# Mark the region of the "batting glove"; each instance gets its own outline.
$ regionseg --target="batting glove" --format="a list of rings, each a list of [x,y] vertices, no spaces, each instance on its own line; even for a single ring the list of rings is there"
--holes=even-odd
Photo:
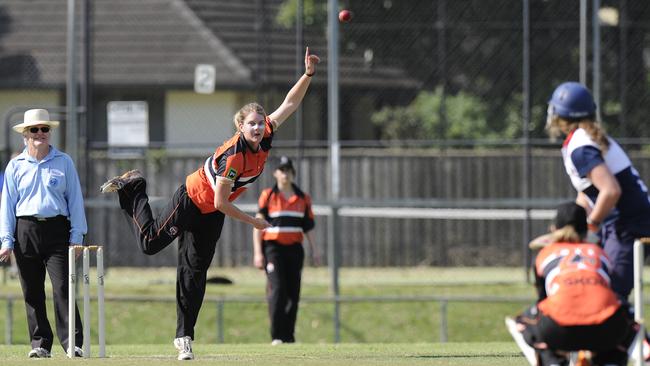
[[[588,218],[587,221],[587,232],[586,241],[590,243],[596,244],[600,244],[600,225],[596,223]]]

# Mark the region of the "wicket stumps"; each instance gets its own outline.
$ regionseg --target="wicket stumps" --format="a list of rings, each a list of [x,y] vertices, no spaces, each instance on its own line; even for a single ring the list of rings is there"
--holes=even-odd
[[[640,326],[638,339],[639,345],[634,351],[638,353],[634,357],[635,361],[635,365],[640,366],[644,365],[643,348],[643,341],[645,337],[645,331],[646,329],[644,321],[643,300],[643,269],[645,260],[644,249],[644,245],[650,244],[650,238],[640,238],[635,240],[633,249],[634,261],[634,289],[633,294],[634,302],[635,320]]]
[[[75,346],[76,320],[75,316],[76,294],[76,250],[83,249],[82,261],[83,281],[82,285],[83,297],[83,336],[84,340],[83,349],[83,357],[90,357],[90,345],[91,341],[90,328],[90,301],[89,278],[90,254],[93,250],[96,254],[97,286],[98,320],[99,357],[105,357],[105,326],[104,303],[104,275],[103,246],[92,245],[88,246],[69,246],[69,272],[68,317],[69,321],[68,334],[68,338],[69,346],[67,351],[68,357],[75,358]]]

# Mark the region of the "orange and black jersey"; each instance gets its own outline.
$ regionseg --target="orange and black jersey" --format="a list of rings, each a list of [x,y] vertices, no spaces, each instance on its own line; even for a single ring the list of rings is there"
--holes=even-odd
[[[263,231],[262,239],[265,241],[273,241],[279,244],[286,245],[298,244],[302,243],[303,236],[303,232],[307,232],[314,228],[314,217],[311,205],[311,199],[309,195],[303,192],[293,183],[294,194],[290,197],[286,198],[284,194],[278,189],[277,185],[272,188],[265,189],[261,194],[259,198],[259,213],[273,226]]]
[[[203,214],[217,211],[214,207],[214,194],[218,179],[226,178],[234,182],[228,201],[233,201],[245,190],[247,185],[255,181],[263,171],[272,144],[273,134],[273,127],[271,121],[267,115],[265,123],[265,132],[257,152],[252,151],[241,133],[236,134],[217,149],[214,154],[207,158],[203,166],[186,178],[186,184],[188,195]]]
[[[610,266],[609,260],[600,246],[588,243],[554,243],[542,249],[536,258],[536,277],[540,300],[538,307],[541,312],[550,317],[562,326],[593,325],[601,323],[610,317],[620,307],[620,303],[615,293],[611,290],[608,270]]]

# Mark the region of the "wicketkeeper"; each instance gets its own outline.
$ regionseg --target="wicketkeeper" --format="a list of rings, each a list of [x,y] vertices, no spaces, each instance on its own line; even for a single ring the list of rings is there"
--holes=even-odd
[[[592,364],[597,365],[627,365],[629,349],[635,340],[639,328],[628,311],[628,307],[623,305],[611,287],[609,274],[610,262],[602,247],[585,241],[587,226],[585,209],[572,201],[558,206],[554,229],[550,237],[551,243],[540,250],[535,262],[536,285],[538,293],[538,302],[515,319],[506,320],[510,332],[532,365],[569,365],[568,353],[573,351],[586,350],[593,353]]]

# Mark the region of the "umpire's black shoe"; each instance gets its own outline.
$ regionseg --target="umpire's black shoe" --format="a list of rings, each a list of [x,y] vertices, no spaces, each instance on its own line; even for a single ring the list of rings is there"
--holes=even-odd
[[[100,191],[103,193],[115,192],[123,188],[128,183],[138,179],[144,179],[142,173],[138,170],[131,170],[119,176],[112,178],[106,182],[100,187]]]

